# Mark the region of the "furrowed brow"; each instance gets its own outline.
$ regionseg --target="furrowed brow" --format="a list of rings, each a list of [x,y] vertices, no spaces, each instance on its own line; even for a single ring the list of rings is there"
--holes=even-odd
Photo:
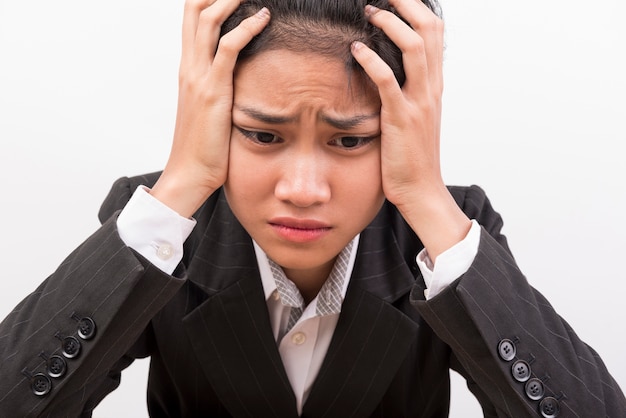
[[[283,124],[290,123],[296,121],[296,118],[291,116],[282,116],[267,114],[260,110],[254,108],[243,106],[239,106],[235,105],[234,107],[242,112],[248,116],[259,121],[269,124]]]
[[[324,122],[338,129],[345,130],[349,130],[357,127],[368,120],[373,119],[378,117],[379,115],[377,112],[376,114],[364,115],[360,115],[344,118],[337,118],[324,115],[321,118]]]
[[[368,115],[359,115],[348,117],[333,117],[326,115],[321,115],[320,119],[324,122],[332,126],[337,129],[348,130],[355,128],[367,121],[379,117],[379,113],[375,113]],[[254,119],[269,124],[284,124],[296,122],[298,118],[295,116],[282,116],[269,114],[255,108],[247,106],[240,106],[235,104],[234,107],[241,112]]]

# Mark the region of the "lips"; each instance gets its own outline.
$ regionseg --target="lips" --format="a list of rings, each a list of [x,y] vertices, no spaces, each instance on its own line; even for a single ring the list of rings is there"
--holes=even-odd
[[[281,238],[291,242],[302,243],[311,242],[320,239],[328,233],[332,229],[330,225],[320,221],[308,219],[304,219],[281,217],[279,218],[274,218],[269,221],[269,224]]]

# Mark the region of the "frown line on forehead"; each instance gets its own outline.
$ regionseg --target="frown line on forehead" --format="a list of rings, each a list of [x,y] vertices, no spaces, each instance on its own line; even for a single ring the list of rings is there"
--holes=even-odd
[[[369,114],[363,114],[344,116],[331,116],[323,113],[319,115],[319,119],[333,127],[339,129],[347,130],[355,128],[368,121],[379,117],[379,112]],[[284,115],[272,114],[250,106],[243,106],[235,104],[234,107],[236,110],[240,111],[249,117],[261,122],[269,124],[276,124],[276,125],[293,123],[298,121],[298,115]]]

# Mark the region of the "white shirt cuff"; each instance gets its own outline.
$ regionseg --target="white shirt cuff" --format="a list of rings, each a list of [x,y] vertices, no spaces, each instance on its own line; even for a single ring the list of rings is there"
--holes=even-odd
[[[476,220],[472,220],[472,225],[469,232],[464,239],[439,255],[434,266],[425,248],[417,255],[416,260],[424,279],[426,286],[424,293],[427,300],[434,297],[467,271],[473,262],[477,253],[480,240],[481,227]]]
[[[183,217],[151,195],[145,186],[139,186],[133,194],[131,198],[120,214],[117,220],[118,231],[122,240],[128,247],[132,248],[165,273],[172,274],[183,257],[183,243],[191,233],[196,224],[196,220]]]

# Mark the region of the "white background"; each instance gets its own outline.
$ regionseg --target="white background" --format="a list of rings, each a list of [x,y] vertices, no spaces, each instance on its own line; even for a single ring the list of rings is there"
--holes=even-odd
[[[626,385],[625,278],[626,222],[624,218],[626,167],[624,156],[626,108],[626,8],[622,0],[525,2],[441,0],[447,22],[446,79],[442,147],[444,174],[448,183],[482,185],[505,220],[504,230],[522,270],[583,338],[598,351],[623,389]],[[55,268],[67,254],[98,226],[96,215],[101,200],[117,177],[162,169],[168,154],[175,112],[182,1],[115,0],[104,2],[69,0],[0,1],[0,314],[1,318]],[[124,373],[122,386],[96,409],[95,417],[146,417],[144,404],[147,361],[140,361]],[[481,417],[479,406],[455,377],[451,416],[456,417]]]

